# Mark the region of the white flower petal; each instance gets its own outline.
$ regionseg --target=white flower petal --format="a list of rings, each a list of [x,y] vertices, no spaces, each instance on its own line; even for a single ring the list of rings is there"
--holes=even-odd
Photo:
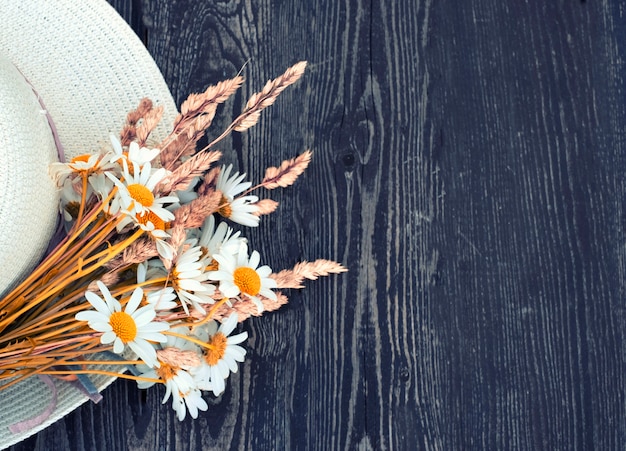
[[[237,324],[237,320],[238,316],[237,313],[233,313],[223,322],[219,328],[219,331],[225,335],[226,336],[230,335],[230,334],[235,328]]]
[[[109,344],[115,341],[117,337],[113,331],[107,331],[109,332],[105,332],[101,337],[100,340],[102,344]]]
[[[134,312],[132,316],[138,328],[147,325],[156,317],[156,313],[154,309],[153,305],[149,304]]]
[[[87,301],[99,312],[104,315],[108,315],[112,312],[112,308],[101,298],[93,292],[87,291],[85,294]]]
[[[90,311],[83,311],[76,313],[75,318],[79,321],[86,321],[90,323],[95,322],[108,321],[108,316],[103,314],[98,311],[88,310]]]
[[[248,262],[248,266],[256,270],[259,264],[260,260],[260,255],[256,250],[254,251],[253,251]]]
[[[233,336],[228,337],[227,342],[230,345],[236,345],[241,343],[247,339],[248,335],[247,331],[245,331],[241,333]]]
[[[126,306],[125,311],[128,314],[132,316],[135,311],[143,298],[143,291],[141,287],[137,287],[133,292]]]
[[[129,347],[137,354],[140,359],[144,361],[147,365],[152,366],[157,363],[157,359],[156,352],[153,346],[146,341],[142,339],[136,339],[128,343]]]
[[[114,341],[114,345],[113,352],[117,354],[121,354],[123,352],[124,348],[124,344],[119,337],[116,337]]]

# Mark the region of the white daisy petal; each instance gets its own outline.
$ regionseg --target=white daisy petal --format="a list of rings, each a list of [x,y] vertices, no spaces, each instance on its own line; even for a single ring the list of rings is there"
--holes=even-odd
[[[239,344],[246,340],[248,338],[248,334],[247,332],[243,332],[243,333],[228,337],[227,341],[229,345],[234,345]],[[244,348],[238,347],[239,348],[243,349]]]
[[[116,336],[114,340],[114,343],[113,352],[117,354],[121,354],[123,352],[124,348],[124,344],[120,338]]]
[[[228,350],[230,354],[233,359],[239,362],[243,362],[245,358],[246,353],[245,349],[239,346],[229,346]]]
[[[235,328],[237,324],[237,316],[233,314],[228,317],[221,325],[218,330],[226,336],[230,335],[230,334]]]
[[[97,311],[81,311],[81,312],[76,313],[75,318],[80,321],[86,321],[92,323],[99,321],[103,318],[103,314]]]
[[[141,287],[137,287],[133,292],[125,308],[125,312],[131,315],[134,313],[143,298],[143,291]]]
[[[101,343],[104,344],[108,344],[114,342],[117,337],[113,331],[111,331],[104,333],[101,337]]]
[[[89,323],[89,327],[97,331],[102,332],[108,332],[112,331],[112,328],[108,321],[108,318],[101,318],[97,321]]]
[[[148,304],[136,311],[131,315],[135,321],[136,325],[139,327],[147,325],[156,317],[156,313],[153,306]]]
[[[233,373],[237,373],[238,368],[236,363],[233,359],[226,356],[225,356],[224,360],[223,358],[224,366],[227,368],[228,374]]]
[[[128,343],[129,346],[147,365],[152,366],[157,363],[156,351],[153,346],[143,339],[139,339]]]
[[[267,289],[261,288],[261,291],[260,289],[259,294],[269,299],[271,299],[275,301],[277,300],[277,296],[275,292],[269,289]]]
[[[89,291],[85,293],[85,296],[88,301],[99,313],[103,314],[107,314],[111,311],[112,307],[109,305],[96,294]]]
[[[256,250],[251,253],[250,258],[248,262],[248,266],[256,270],[258,266],[260,261],[260,255]]]

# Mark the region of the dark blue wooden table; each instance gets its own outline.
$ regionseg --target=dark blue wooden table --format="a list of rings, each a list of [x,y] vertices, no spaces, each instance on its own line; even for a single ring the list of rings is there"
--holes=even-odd
[[[264,169],[311,147],[315,160],[295,187],[278,194],[281,209],[248,237],[276,269],[304,259],[335,258],[350,268],[347,274],[308,284],[282,311],[246,323],[248,358],[237,374],[231,376],[224,396],[209,399],[210,409],[199,418],[179,423],[169,404],[161,406],[162,388],[139,392],[132,382],[118,381],[105,391],[103,403],[85,406],[13,449],[157,450],[252,449],[441,450],[474,449],[617,450],[626,447],[625,344],[626,208],[626,22],[624,2],[491,0],[477,2],[414,0],[373,2],[357,0],[112,1],[147,44],[179,104],[189,94],[236,74],[245,64],[246,87],[221,112],[216,131],[238,112],[249,95],[298,59],[310,62],[305,78],[283,94],[254,130],[223,142],[224,157],[259,180]]]

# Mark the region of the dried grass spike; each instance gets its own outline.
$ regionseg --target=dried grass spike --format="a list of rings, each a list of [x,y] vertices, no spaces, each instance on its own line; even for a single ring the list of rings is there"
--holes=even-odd
[[[111,271],[102,275],[98,280],[107,286],[111,286],[119,281],[120,277],[119,273],[115,271]],[[99,292],[99,289],[97,285],[97,280],[93,279],[88,286],[88,290],[94,292]]]
[[[123,251],[123,254],[116,257],[110,261],[105,266],[110,269],[115,270],[120,268],[129,266],[133,264],[140,263],[158,255],[158,251],[154,242],[151,238],[144,237],[139,239]]]
[[[215,105],[225,102],[243,83],[244,79],[240,76],[237,76],[232,79],[222,81],[213,86],[209,86],[202,94],[191,94],[182,104],[180,109],[181,113],[179,117],[181,119],[185,116],[206,112],[206,108],[211,104]]]
[[[169,347],[156,351],[159,361],[172,365],[179,366],[186,369],[197,367],[201,365],[201,361],[198,355],[195,351],[184,351],[178,348],[172,347]]]
[[[242,132],[254,126],[258,122],[261,113],[261,109],[252,111],[247,114],[243,114],[239,120],[237,121],[237,125],[232,129],[238,132]]]
[[[207,217],[217,211],[221,200],[221,193],[212,191],[207,193],[207,195],[199,197],[175,210],[174,214],[175,219],[171,226],[180,225],[186,228],[193,228],[200,227],[204,222]]]
[[[308,150],[294,159],[283,161],[279,168],[273,167],[267,168],[262,184],[266,189],[274,189],[278,187],[286,187],[292,185],[300,174],[301,175],[307,167],[311,160],[312,154],[311,150]]]
[[[277,310],[288,302],[288,298],[283,294],[279,292],[276,292],[277,299],[273,300],[262,296],[259,297],[263,306],[263,312],[260,313],[255,303],[248,301],[235,302],[231,307],[225,304],[219,307],[212,317],[220,322],[229,316],[234,312],[236,312],[238,316],[238,322],[241,322],[247,319],[251,316],[262,316],[263,313]]]
[[[215,191],[216,187],[217,176],[218,176],[220,172],[220,168],[216,167],[207,172],[204,177],[202,182],[198,188],[198,195],[203,196]]]
[[[315,280],[320,276],[326,276],[330,274],[334,274],[346,272],[347,268],[336,262],[323,259],[319,259],[313,262],[308,262],[304,261],[295,265],[293,269],[289,270],[284,270],[269,276],[276,281],[278,288],[303,288],[302,282],[304,279]]]
[[[142,147],[145,146],[147,141],[150,134],[156,127],[160,121],[163,115],[164,108],[162,105],[148,111],[143,118],[143,120],[140,125],[136,129],[136,135],[138,140],[138,144]]]
[[[252,213],[258,216],[270,214],[276,210],[279,204],[279,203],[271,199],[262,199],[252,205],[257,206],[257,210]]]
[[[234,122],[233,130],[240,132],[246,130],[256,124],[260,115],[260,111],[274,103],[279,94],[290,85],[296,82],[302,75],[306,67],[306,61],[301,61],[287,69],[284,74],[273,80],[268,81],[261,91],[253,94],[248,101],[242,114]]]
[[[186,190],[195,177],[203,175],[211,166],[214,162],[218,161],[221,156],[221,152],[216,151],[210,152],[201,152],[195,155],[183,163],[171,173],[162,180],[157,187],[157,193],[170,193],[174,191]]]
[[[120,141],[123,146],[127,146],[136,138],[137,132],[136,126],[138,122],[148,114],[153,109],[153,102],[148,98],[143,98],[136,109],[129,112],[126,118],[126,122],[120,134]]]

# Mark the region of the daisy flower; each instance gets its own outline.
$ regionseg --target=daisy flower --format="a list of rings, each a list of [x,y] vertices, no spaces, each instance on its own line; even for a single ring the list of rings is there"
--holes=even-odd
[[[123,166],[122,174],[124,182],[107,172],[108,175],[118,188],[118,195],[116,199],[119,203],[120,208],[128,211],[137,218],[152,214],[155,216],[148,216],[155,226],[154,222],[158,219],[164,223],[174,220],[174,214],[164,208],[164,204],[178,201],[177,196],[167,196],[158,198],[154,196],[153,191],[157,184],[167,175],[167,171],[163,167],[153,171],[150,163],[146,163],[142,166],[134,165],[134,174],[130,173],[126,160],[122,160]],[[113,207],[113,211],[117,210]]]
[[[177,396],[173,398],[173,407],[177,414],[179,421],[183,421],[186,415],[186,412],[189,411],[190,416],[195,419],[198,417],[198,411],[208,411],[208,406],[206,402],[202,397],[202,393],[198,388],[193,388],[186,392],[179,392]]]
[[[220,222],[216,229],[215,224],[216,221],[214,215],[210,215],[205,221],[201,229],[201,234],[197,244],[201,247],[203,256],[205,259],[205,265],[212,270],[216,270],[218,265],[212,256],[221,252],[232,254],[236,254],[240,247],[241,242],[246,242],[245,238],[240,237],[241,232],[237,231],[233,235],[233,231],[225,222]]]
[[[170,273],[170,278],[172,285],[176,292],[186,313],[189,314],[187,304],[191,304],[197,309],[204,312],[204,310],[199,304],[213,303],[215,302],[210,296],[215,290],[215,286],[208,282],[208,273],[203,270],[205,266],[202,260],[202,250],[198,245],[185,250],[176,257]]]
[[[145,303],[153,305],[155,311],[171,310],[177,306],[176,300],[177,298],[175,291],[172,287],[166,287],[154,291],[146,292],[144,289],[144,299]],[[160,274],[154,274],[155,271],[148,272],[148,262],[143,262],[138,264],[136,272],[137,284],[141,286],[151,279],[156,278],[161,278]]]
[[[132,166],[137,165],[142,166],[146,163],[152,162],[160,153],[160,149],[154,148],[139,147],[138,143],[133,141],[129,145],[127,151],[124,151],[120,141],[117,136],[111,134],[110,139],[115,155],[112,159],[112,161],[117,161],[124,159]]]
[[[235,297],[241,294],[247,295],[257,306],[262,313],[263,307],[260,301],[257,297],[259,295],[275,300],[277,299],[276,294],[270,289],[277,287],[276,281],[268,277],[272,272],[271,268],[266,265],[258,267],[260,260],[260,254],[254,250],[248,259],[248,253],[247,244],[243,241],[240,245],[240,249],[236,255],[226,253],[216,254],[212,257],[219,263],[219,269],[208,273],[209,280],[219,281],[219,289],[222,294],[229,298]]]
[[[65,181],[68,177],[75,176],[82,174],[90,174],[102,172],[112,169],[116,166],[110,163],[110,154],[105,154],[98,153],[94,154],[85,154],[79,155],[71,159],[69,163],[55,162],[51,163],[49,167],[49,173],[59,188],[62,187]]]
[[[258,201],[258,197],[250,195],[247,196],[235,197],[251,187],[251,182],[242,182],[246,174],[240,174],[236,171],[231,178],[230,173],[232,169],[232,165],[222,167],[216,182],[216,189],[222,193],[222,197],[218,211],[220,215],[232,221],[246,226],[253,227],[258,226],[260,218],[253,213],[258,212],[258,207],[252,204]]]
[[[168,339],[161,332],[169,330],[169,324],[162,322],[152,322],[156,315],[153,305],[148,305],[137,309],[143,297],[143,291],[139,286],[134,290],[123,312],[120,302],[111,295],[108,288],[99,280],[97,284],[104,298],[88,290],[84,295],[88,301],[96,310],[78,312],[74,317],[80,321],[87,321],[90,328],[103,333],[100,340],[103,345],[113,343],[113,352],[121,354],[128,345],[148,366],[157,366],[156,352],[150,341],[164,343]]]
[[[150,368],[143,366],[140,367],[140,376],[153,379],[160,379],[166,387],[166,391],[162,403],[166,403],[171,395],[173,409],[175,410],[180,421],[184,420],[187,410],[188,410],[193,419],[198,417],[198,411],[204,411],[208,410],[208,406],[202,396],[195,380],[188,370],[182,364],[170,362],[160,361],[158,368]],[[166,343],[163,345],[165,349],[172,348],[182,351],[190,350],[197,351],[198,347],[189,341],[179,337],[173,336],[168,336]],[[154,382],[138,381],[138,387],[144,389],[153,386]],[[177,333],[183,335],[189,335],[189,329],[180,327],[173,330]]]
[[[225,380],[231,372],[236,373],[238,369],[237,362],[243,362],[247,351],[239,345],[249,337],[246,331],[230,337],[237,324],[237,314],[233,313],[218,327],[216,321],[211,321],[197,331],[198,338],[208,343],[210,347],[203,353],[203,364],[199,367],[192,368],[192,372],[199,388],[203,390],[213,391],[215,396],[221,395],[225,388]]]
[[[159,362],[159,368],[146,368],[147,372],[141,372],[139,376],[148,378],[161,379],[166,387],[166,392],[162,401],[164,405],[172,395],[172,407],[175,410],[180,421],[184,420],[186,413],[186,404],[189,409],[192,418],[197,418],[198,410],[206,411],[208,406],[202,397],[191,374],[184,369],[180,367],[170,363]],[[144,389],[153,385],[153,382],[138,381],[138,387]]]
[[[112,180],[105,176],[105,172],[98,172],[90,175],[88,180],[93,190],[97,193],[99,197],[103,200],[107,198],[111,192],[114,186]],[[115,172],[110,170],[106,172]],[[105,211],[109,210],[108,206]]]
[[[77,218],[82,200],[82,194],[78,191],[82,190],[82,186],[76,186],[73,179],[65,179],[60,194],[60,210],[66,222],[70,222]],[[91,192],[88,187],[88,192],[85,198],[89,199]]]

